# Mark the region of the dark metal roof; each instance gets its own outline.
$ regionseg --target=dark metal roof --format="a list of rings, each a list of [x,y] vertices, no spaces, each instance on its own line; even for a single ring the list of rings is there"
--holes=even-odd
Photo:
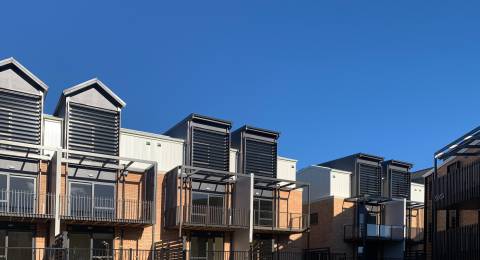
[[[167,132],[168,133],[180,125],[184,124],[185,122],[192,121],[198,121],[209,122],[215,124],[224,126],[227,129],[231,129],[232,125],[232,122],[230,121],[212,117],[198,114],[194,113],[191,113],[179,122],[164,132],[168,136]]]
[[[434,167],[430,167],[428,168],[416,171],[411,173],[411,181],[415,183],[425,184],[425,180],[423,176],[423,175],[430,171]]]
[[[245,132],[249,132],[263,136],[265,135],[275,139],[278,139],[280,135],[280,132],[275,131],[262,128],[260,128],[248,125],[245,125],[234,131],[235,132],[239,132],[243,131]]]
[[[413,164],[407,162],[395,160],[389,160],[384,162],[385,164],[389,164],[398,166],[403,167],[410,169],[413,167]]]
[[[332,160],[317,164],[319,166],[324,166],[329,167],[330,163],[337,161],[343,160],[349,158],[355,158],[368,160],[378,162],[380,162],[384,160],[384,158],[379,156],[369,154],[365,153],[357,153],[350,155]]]
[[[463,135],[447,145],[439,150],[434,154],[435,158],[442,160],[448,159],[449,157],[461,155],[462,156],[479,156],[480,154],[478,151],[473,152],[469,152],[468,149],[479,149],[480,145],[477,144],[480,139],[480,127],[476,127],[476,128]]]

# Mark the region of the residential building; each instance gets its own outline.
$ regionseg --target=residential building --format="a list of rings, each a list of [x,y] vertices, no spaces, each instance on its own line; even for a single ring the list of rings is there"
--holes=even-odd
[[[313,188],[311,195],[311,228],[306,237],[308,248],[329,248],[331,252],[346,253],[350,257],[357,259],[368,259],[403,258],[408,250],[409,242],[407,235],[412,227],[418,228],[420,214],[412,209],[421,207],[421,201],[416,202],[412,201],[411,195],[415,193],[415,199],[422,190],[414,187],[414,193],[411,192],[410,174],[411,164],[394,160],[385,161],[382,157],[360,153],[319,164],[307,167],[298,172],[297,179],[306,182],[310,182]]]
[[[99,79],[92,79],[64,90],[52,116],[44,114],[43,105],[48,87],[39,79],[14,59],[0,61],[0,226],[0,258],[17,259],[42,259],[48,257],[78,259],[152,259],[155,254],[185,254],[186,259],[221,259],[232,254],[244,254],[248,251],[261,255],[293,248],[301,234],[308,229],[308,208],[303,207],[302,193],[308,192],[308,184],[295,180],[296,160],[279,157],[277,151],[279,133],[249,126],[230,132],[232,125],[229,121],[193,114],[163,134],[148,133],[120,127],[126,103]]]
[[[429,259],[480,259],[479,227],[480,191],[480,180],[478,176],[480,169],[478,146],[480,135],[480,128],[476,128],[458,138],[437,151],[434,155],[434,167],[424,174],[426,186],[425,208],[426,212],[426,251]]]

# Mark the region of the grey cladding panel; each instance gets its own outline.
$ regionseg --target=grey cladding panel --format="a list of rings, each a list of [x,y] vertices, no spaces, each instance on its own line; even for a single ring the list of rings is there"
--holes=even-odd
[[[108,171],[97,169],[93,169],[77,167],[69,167],[68,170],[68,174],[69,178],[89,179],[92,180],[111,181],[115,181],[116,179],[116,174],[118,174],[114,171]]]
[[[245,157],[244,159],[245,169],[246,174],[254,173],[255,175],[259,175],[271,177],[276,177],[277,173],[277,144],[274,142],[268,142],[254,139],[246,138],[245,141],[245,149],[244,153]]]
[[[358,179],[359,177],[359,186],[360,190],[358,195],[364,195],[377,196],[381,195],[381,167],[363,164],[359,164]]]
[[[112,155],[118,155],[119,145],[119,111],[110,111],[93,108],[73,103],[70,103],[69,116],[69,130],[68,143],[69,149],[88,152]]]
[[[0,89],[0,139],[5,140],[25,143],[39,145],[41,141],[41,110],[42,112],[41,96],[28,94]],[[20,148],[9,148],[13,150],[23,150]]]
[[[192,166],[205,168],[223,171],[229,171],[229,134],[225,132],[219,132],[201,129],[199,128],[192,128]]]

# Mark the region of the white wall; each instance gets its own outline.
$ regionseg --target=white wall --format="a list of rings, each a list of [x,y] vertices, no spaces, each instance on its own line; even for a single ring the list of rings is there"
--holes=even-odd
[[[62,129],[63,120],[49,115],[43,115],[43,146],[47,147],[56,148],[61,148],[62,146]],[[53,151],[49,151],[47,150],[43,152],[45,153],[43,154],[49,154],[53,157]]]
[[[318,200],[327,197],[332,196],[346,198],[350,197],[350,177],[351,173],[349,172],[339,170],[321,166],[312,165],[303,169],[298,172],[297,176],[297,180],[310,183],[310,189],[311,201]]]
[[[278,157],[277,160],[277,178],[286,180],[295,181],[296,179],[296,166],[297,160],[295,160],[283,157]]]
[[[230,170],[229,171],[233,173],[237,172],[238,152],[238,150],[236,149],[230,149],[229,164],[231,165],[229,166]]]
[[[343,198],[347,198],[351,197],[351,173],[346,171],[343,171],[335,169],[331,169],[330,192],[330,196],[340,197]]]
[[[146,160],[156,161],[158,165],[158,170],[167,172],[175,167],[183,164],[183,148],[184,144],[183,140],[173,138],[166,136],[126,129],[121,129],[120,142],[120,156],[130,158]]]
[[[421,184],[412,182],[411,185],[411,196],[410,200],[415,202],[419,202],[424,203],[425,189],[424,184]]]

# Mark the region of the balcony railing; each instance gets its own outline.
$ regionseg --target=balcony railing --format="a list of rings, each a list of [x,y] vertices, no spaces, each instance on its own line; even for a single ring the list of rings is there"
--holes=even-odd
[[[59,197],[61,201],[60,215],[62,219],[69,220],[100,222],[111,222],[129,224],[152,224],[153,202],[149,201],[140,201],[131,199],[117,200],[109,198],[94,198],[87,196],[67,196],[63,195]]]
[[[175,225],[179,225],[181,220],[183,225],[188,226],[222,227],[241,228],[248,228],[249,222],[249,211],[246,209],[218,207],[205,206],[183,206],[182,208],[178,207],[170,211],[175,213],[176,219]]]
[[[359,240],[365,238],[368,240],[393,240],[397,241],[405,239],[405,227],[400,225],[387,225],[367,224],[365,229],[363,226],[347,225],[344,226],[344,240]]]
[[[480,199],[480,162],[475,162],[475,163],[459,168],[448,173],[447,175],[441,176],[434,180],[433,185],[433,191],[432,198],[437,208],[444,209],[468,201]]]
[[[20,191],[10,190],[0,190],[0,216],[16,217],[27,218],[53,218],[54,216],[55,197],[54,194],[46,193],[47,194],[42,194],[31,192]]]
[[[20,247],[0,247],[0,259],[37,260],[48,260],[52,259],[59,260],[129,260],[131,259],[140,260],[166,259],[162,257],[163,252],[152,250],[128,249],[100,249],[78,248],[42,248]]]
[[[268,229],[278,231],[290,231],[299,232],[303,231],[307,229],[309,224],[309,218],[308,214],[297,213],[285,212],[278,212],[277,215],[277,219],[272,218],[268,219],[269,218],[254,217],[254,228],[264,230]],[[265,213],[264,211],[259,213]]]

